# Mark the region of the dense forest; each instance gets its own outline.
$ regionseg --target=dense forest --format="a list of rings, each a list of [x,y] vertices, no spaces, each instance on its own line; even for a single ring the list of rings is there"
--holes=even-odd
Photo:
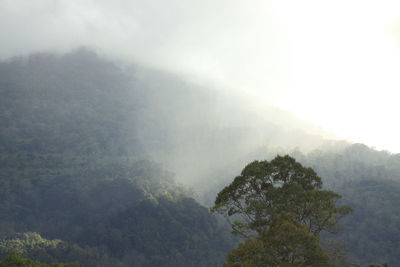
[[[220,266],[238,241],[230,234],[230,229],[221,218],[210,213],[208,207],[212,205],[218,192],[233,179],[249,161],[271,159],[278,154],[289,154],[306,166],[311,166],[323,179],[325,188],[342,194],[341,203],[351,206],[355,211],[342,220],[343,230],[334,238],[343,243],[349,261],[363,264],[384,262],[396,267],[400,261],[400,215],[396,205],[400,200],[400,155],[374,150],[363,145],[324,139],[319,129],[297,119],[289,114],[271,107],[256,111],[239,94],[193,84],[171,74],[136,65],[122,66],[86,50],[78,50],[64,55],[40,54],[10,59],[0,63],[0,255],[3,259],[15,248],[22,256],[47,263],[60,262],[78,262],[86,266]]]
[[[23,256],[35,257],[41,261],[54,262],[78,261],[86,266],[192,266],[217,266],[234,245],[229,232],[206,208],[199,205],[191,196],[190,191],[177,183],[172,174],[153,161],[144,160],[143,149],[135,139],[135,117],[129,117],[141,106],[141,99],[128,100],[125,78],[112,63],[102,61],[86,50],[60,58],[50,55],[39,55],[26,59],[2,63],[0,68],[1,112],[0,156],[1,176],[1,215],[2,255],[6,255],[12,247],[21,250]]]
[[[349,257],[354,261],[363,263],[380,262],[386,262],[391,266],[398,266],[400,259],[400,252],[398,244],[400,243],[400,212],[396,207],[400,200],[400,155],[371,149],[361,144],[355,144],[348,147],[339,153],[316,151],[305,156],[300,153],[292,153],[303,163],[313,167],[325,180],[328,187],[340,193],[343,197],[342,201],[354,208],[354,213],[343,219],[344,231],[339,234],[339,238],[343,240]]]

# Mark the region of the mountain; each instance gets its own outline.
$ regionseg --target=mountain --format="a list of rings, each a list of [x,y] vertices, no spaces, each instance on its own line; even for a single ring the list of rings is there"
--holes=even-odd
[[[338,234],[337,238],[343,241],[349,258],[354,262],[364,263],[385,262],[392,266],[399,266],[400,258],[400,252],[398,244],[400,243],[400,213],[398,209],[398,204],[400,200],[400,154],[394,154],[384,151],[377,151],[362,144],[354,144],[341,151],[332,152],[322,151],[316,151],[306,154],[295,152],[291,153],[304,164],[312,167],[324,180],[327,187],[341,194],[343,202],[353,207],[354,213],[347,216],[342,220],[343,231]]]
[[[272,145],[287,148],[298,147],[308,151],[321,146],[325,141],[315,127],[297,119],[290,114],[268,106],[258,107],[235,91],[197,85],[183,80],[172,74],[135,65],[122,67],[114,62],[102,58],[87,50],[81,49],[65,55],[39,54],[12,59],[1,64],[1,93],[4,97],[1,105],[2,143],[7,145],[9,149],[38,152],[71,154],[97,154],[97,158],[115,157],[125,155],[142,159],[150,159],[160,162],[177,174],[177,179],[193,187],[200,187],[214,171],[226,163],[227,158],[244,162],[251,158],[250,154],[261,146]],[[74,157],[69,162],[78,160]]]
[[[210,214],[203,205],[211,205],[217,192],[230,182],[248,162],[258,159],[270,159],[279,154],[290,154],[304,165],[313,167],[324,181],[325,186],[343,195],[342,201],[356,210],[343,221],[344,231],[337,236],[344,241],[351,261],[364,263],[387,262],[393,267],[400,261],[397,247],[400,222],[396,204],[399,200],[400,162],[399,155],[376,151],[360,144],[324,139],[328,135],[318,128],[276,108],[256,104],[237,91],[196,84],[172,74],[138,65],[123,65],[99,56],[85,49],[81,49],[62,55],[41,53],[0,62],[0,210],[0,257],[5,255],[15,246],[27,257],[47,262],[69,262],[78,261],[88,266],[215,266],[224,261],[225,255],[237,244],[221,219]]]
[[[88,51],[81,50],[64,56],[41,54],[11,60],[0,64],[0,163],[0,202],[2,249],[3,257],[18,243],[28,243],[36,245],[18,247],[28,256],[34,256],[45,262],[60,261],[78,261],[88,266],[215,266],[222,262],[226,254],[234,246],[234,241],[223,223],[193,199],[190,192],[175,181],[174,175],[152,161],[146,160],[145,146],[139,142],[138,125],[142,123],[139,111],[143,106],[145,95],[135,94],[132,80],[118,67]],[[47,241],[61,240],[43,248]]]

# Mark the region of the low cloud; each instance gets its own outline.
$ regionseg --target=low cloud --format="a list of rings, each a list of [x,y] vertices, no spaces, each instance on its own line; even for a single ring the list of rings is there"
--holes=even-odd
[[[275,16],[273,3],[268,1],[253,1],[249,2],[228,0],[214,1],[210,0],[200,1],[159,0],[149,1],[94,1],[88,0],[78,1],[30,1],[14,0],[0,2],[0,31],[3,35],[0,53],[2,59],[18,55],[41,51],[53,51],[64,52],[79,46],[85,46],[112,57],[131,60],[182,74],[202,77],[223,86],[256,91],[271,88],[269,98],[274,96],[274,89],[281,85],[282,75],[286,75],[286,66],[281,61],[288,60],[284,41],[278,30],[278,21]]]

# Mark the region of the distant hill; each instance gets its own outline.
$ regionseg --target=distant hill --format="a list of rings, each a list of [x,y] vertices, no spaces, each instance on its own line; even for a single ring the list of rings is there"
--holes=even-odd
[[[343,196],[342,201],[354,208],[354,213],[347,216],[343,221],[344,230],[337,238],[343,240],[349,257],[354,262],[365,263],[373,263],[386,262],[391,266],[399,266],[400,258],[400,252],[398,244],[400,244],[400,212],[398,208],[400,201],[400,154],[394,154],[384,151],[377,151],[362,144],[354,144],[339,152],[317,151],[306,154],[296,152],[292,153],[299,161],[315,169],[324,180],[327,187],[332,188]]]
[[[136,95],[132,88],[133,81],[120,69],[110,62],[101,59],[91,52],[82,50],[63,56],[40,54],[0,63],[0,210],[1,257],[5,256],[15,244],[30,242],[31,246],[20,246],[24,256],[35,258],[45,262],[62,261],[78,261],[88,266],[213,266],[220,264],[234,244],[229,231],[217,218],[191,198],[190,192],[175,181],[173,175],[154,162],[146,160],[145,146],[139,142],[138,124],[143,125],[138,110],[143,109],[144,95]],[[21,240],[21,234],[14,234],[35,232],[47,238],[61,240],[48,247],[41,237],[33,236],[34,242]]]
[[[16,244],[30,258],[37,257],[46,262],[60,261],[64,262],[79,261],[88,266],[191,266],[214,266],[221,263],[235,244],[228,230],[219,219],[209,214],[208,210],[196,202],[192,196],[206,205],[211,205],[217,192],[237,175],[247,162],[257,159],[270,159],[276,155],[289,153],[304,165],[313,167],[323,179],[325,186],[343,194],[343,201],[351,205],[356,211],[343,222],[345,230],[340,236],[345,242],[351,259],[355,262],[387,262],[394,267],[400,261],[398,248],[399,218],[396,206],[399,200],[400,162],[399,155],[376,151],[360,144],[325,139],[326,134],[318,128],[276,108],[253,106],[250,100],[233,91],[193,84],[172,74],[135,65],[120,65],[83,49],[63,55],[41,53],[0,62],[0,238],[0,256],[4,256]],[[25,245],[32,242],[39,245],[31,247]]]
[[[11,59],[0,64],[0,92],[3,97],[0,101],[0,123],[5,126],[0,130],[1,149],[9,151],[14,150],[36,153],[62,153],[64,158],[75,155],[64,162],[77,161],[76,155],[96,155],[97,159],[113,158],[123,156],[155,160],[164,164],[170,170],[177,174],[177,179],[193,187],[200,187],[229,157],[231,161],[247,161],[255,150],[262,146],[271,145],[288,149],[295,147],[308,151],[319,147],[326,142],[318,128],[302,121],[290,114],[269,106],[257,107],[234,91],[202,86],[187,82],[172,74],[133,65],[123,68],[111,61],[99,57],[88,50],[80,49],[65,55],[39,54]]]

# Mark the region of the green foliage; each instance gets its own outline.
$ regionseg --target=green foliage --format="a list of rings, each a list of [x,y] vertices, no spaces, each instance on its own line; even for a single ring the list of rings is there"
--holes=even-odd
[[[250,238],[239,244],[238,248],[234,250],[228,255],[225,267],[244,266],[288,266],[329,266],[329,259],[323,248],[320,246],[318,238],[311,234],[308,228],[296,220],[291,214],[283,212],[272,220],[270,227],[256,238]]]
[[[230,177],[241,170],[237,168],[255,157],[257,148],[267,140],[274,145],[315,147],[315,137],[298,133],[294,135],[256,116],[241,106],[243,99],[221,94],[216,91],[189,85],[168,74],[147,70],[135,66],[126,71],[88,51],[80,50],[63,56],[41,54],[0,62],[0,234],[3,241],[20,240],[24,238],[13,236],[15,232],[37,232],[53,241],[58,240],[62,242],[39,251],[43,262],[80,260],[86,266],[128,266],[133,265],[152,266],[156,265],[189,266],[194,262],[204,266],[223,261],[223,257],[234,245],[214,217],[209,216],[206,210],[186,197],[186,190],[174,183],[172,175],[153,163],[142,159],[158,159],[180,176],[200,181],[196,189],[212,189],[211,198],[218,192],[221,177]],[[398,244],[400,217],[398,212],[400,171],[400,157],[386,152],[378,152],[361,145],[341,145],[330,152],[315,151],[307,155],[299,153],[293,155],[304,165],[311,166],[323,177],[326,188],[339,192],[344,198],[338,201],[356,208],[355,213],[344,218],[345,231],[337,235],[346,242],[351,260],[355,262],[387,262],[393,266],[400,262]],[[316,193],[295,195],[303,201],[316,204],[313,199],[322,197]],[[276,150],[265,151],[264,147],[259,150],[261,156],[276,155]],[[167,218],[158,224],[152,217],[155,213],[157,218]],[[239,230],[247,226],[236,218]],[[336,195],[324,194],[327,199],[336,199]],[[256,210],[258,205],[256,200],[249,205]],[[313,218],[324,218],[325,214],[315,214]],[[221,107],[228,101],[232,107]],[[296,187],[288,186],[287,194]],[[34,254],[23,257],[37,258]],[[276,114],[272,109],[267,114]],[[198,220],[189,220],[188,215]],[[180,238],[174,238],[175,231]]]
[[[372,262],[386,262],[391,266],[396,266],[400,260],[400,251],[398,245],[400,241],[400,212],[398,208],[400,201],[400,159],[399,154],[393,154],[383,151],[377,151],[360,144],[356,144],[338,151],[317,151],[307,154],[302,154],[298,152],[292,154],[304,164],[312,166],[325,180],[327,187],[338,192],[342,195],[341,203],[350,205],[356,211],[343,219],[341,223],[345,229],[336,235],[337,239],[343,240],[349,261],[362,263],[366,265]]]
[[[255,161],[247,165],[243,170],[240,176],[237,176],[231,184],[223,189],[217,196],[213,210],[225,216],[230,222],[232,217],[236,220],[231,223],[234,233],[247,237],[253,232],[261,233],[269,228],[272,218],[283,211],[289,212],[300,222],[307,226],[312,234],[318,236],[321,231],[336,232],[338,220],[352,210],[347,206],[336,207],[336,202],[341,196],[332,191],[322,190],[322,181],[312,169],[304,167],[289,156],[278,156],[270,162],[266,161]]]
[[[237,176],[231,184],[223,189],[217,196],[213,210],[225,216],[230,223],[232,217],[236,220],[231,223],[234,233],[249,238],[228,256],[227,266],[325,266],[328,262],[328,256],[319,244],[319,234],[323,231],[333,233],[337,232],[337,224],[339,219],[353,210],[347,206],[336,207],[336,202],[341,196],[332,191],[322,190],[322,179],[310,168],[306,168],[288,156],[278,156],[270,162],[266,161],[255,161],[247,165],[243,170],[240,176]]]
[[[367,267],[388,267],[388,265],[386,264],[373,264],[366,266]],[[362,267],[362,265],[358,264],[353,264],[350,266],[358,267]]]
[[[15,250],[11,250],[11,251],[5,258],[2,262],[0,260],[0,267],[82,267],[82,265],[78,263],[54,263],[50,264],[42,263],[36,260],[34,260],[27,258],[22,258],[19,253]]]
[[[164,142],[163,118],[150,118],[155,114],[144,110],[143,105],[155,105],[148,97],[153,91],[137,80],[135,71],[128,74],[112,63],[100,58],[84,49],[62,56],[41,54],[0,63],[0,171],[0,238],[1,256],[5,256],[12,248],[19,249],[24,257],[34,258],[46,263],[57,261],[78,261],[87,266],[198,266],[212,266],[223,262],[224,255],[234,246],[228,230],[206,209],[189,197],[187,190],[175,182],[173,174],[164,170],[160,165],[148,160],[151,146],[167,149],[171,142]]]
[[[114,163],[68,175],[40,180],[30,187],[31,191],[20,189],[18,198],[13,191],[13,186],[0,188],[4,196],[9,199],[8,205],[0,210],[4,214],[2,223],[8,226],[7,232],[19,231],[17,232],[33,231],[69,242],[43,240],[35,234],[26,234],[6,240],[0,240],[0,246],[6,254],[8,248],[20,249],[40,257],[47,262],[51,260],[77,260],[87,266],[100,266],[98,262],[108,262],[104,266],[130,265],[134,259],[144,266],[155,266],[160,259],[168,266],[187,266],[194,262],[204,266],[218,264],[233,244],[228,231],[214,218],[209,214],[208,210],[186,196],[186,191],[174,183],[169,173],[161,170],[157,165],[150,162],[141,161],[128,164]],[[110,259],[103,259],[106,254]]]

